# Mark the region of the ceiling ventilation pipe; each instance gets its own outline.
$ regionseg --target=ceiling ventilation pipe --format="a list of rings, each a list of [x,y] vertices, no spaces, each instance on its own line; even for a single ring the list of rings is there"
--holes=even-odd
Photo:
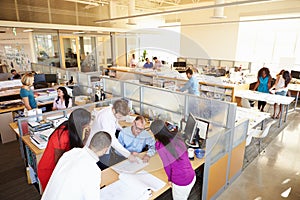
[[[130,16],[134,15],[135,9],[135,0],[129,0],[128,11],[128,16]],[[129,18],[127,24],[130,25],[136,25],[135,20],[134,18]]]
[[[217,7],[215,8],[214,9],[214,16],[213,14],[212,18],[226,18],[226,16],[224,16],[224,7]],[[215,0],[215,5],[222,4],[226,3],[225,2],[225,0]]]

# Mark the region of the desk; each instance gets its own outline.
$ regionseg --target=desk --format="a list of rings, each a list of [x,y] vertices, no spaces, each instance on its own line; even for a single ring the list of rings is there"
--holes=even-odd
[[[288,86],[288,90],[291,91],[295,91],[296,92],[296,96],[294,109],[295,111],[297,106],[299,94],[300,88],[300,84],[289,84]]]
[[[263,130],[263,123],[265,119],[270,118],[270,113],[260,112],[259,110],[255,109],[239,107],[237,107],[236,114],[236,123],[237,123],[241,120],[247,118],[249,119],[248,131],[247,135],[249,133],[249,129],[250,130],[256,126],[261,123],[262,127],[261,127]]]
[[[143,170],[144,170],[155,176],[160,179],[166,183],[168,183],[168,179],[163,167],[162,162],[158,154],[157,153],[152,157],[150,158],[149,165],[146,166]],[[110,168],[108,168],[102,171],[102,175],[101,186],[108,185],[118,180],[118,175],[115,171]],[[153,192],[152,195],[151,199],[154,199],[158,197],[165,192],[170,188],[171,188],[169,184],[166,184],[163,188],[156,192]],[[204,158],[200,159],[199,159],[195,157],[195,158],[191,163],[194,170],[198,168],[202,165],[203,165],[205,161]]]
[[[260,101],[265,101],[270,104],[280,104],[282,107],[282,111],[280,115],[279,122],[279,126],[277,127],[280,127],[282,123],[282,115],[284,107],[286,107],[285,113],[284,122],[286,122],[289,104],[295,99],[292,97],[290,97],[265,93],[249,90],[238,90],[237,92],[236,90],[235,96],[238,98],[244,98],[249,100]]]

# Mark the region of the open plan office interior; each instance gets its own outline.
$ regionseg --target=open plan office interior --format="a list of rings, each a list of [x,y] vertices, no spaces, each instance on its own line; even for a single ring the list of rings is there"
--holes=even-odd
[[[239,0],[235,1],[223,0],[209,0],[205,1],[191,0],[164,0],[160,1],[148,0],[85,0],[13,1],[5,0],[0,2],[2,10],[0,14],[0,126],[1,141],[0,148],[1,167],[0,174],[4,179],[0,186],[0,199],[40,199],[42,194],[37,172],[37,166],[47,143],[37,145],[27,134],[30,128],[27,124],[33,120],[55,119],[51,126],[61,121],[55,121],[57,116],[66,117],[76,108],[84,108],[93,113],[101,108],[112,104],[119,99],[126,99],[130,106],[130,113],[144,115],[149,122],[160,118],[187,135],[184,142],[188,148],[205,150],[205,157],[191,160],[197,179],[188,199],[300,199],[299,125],[300,51],[300,0]],[[264,67],[268,68],[275,84],[276,75],[283,69],[291,73],[291,81],[287,87],[287,96],[279,96],[269,93],[263,94],[253,91],[259,70]],[[22,84],[20,79],[11,80],[13,68],[22,76],[29,72],[34,73],[34,88],[37,104],[42,112],[30,117],[24,117],[24,105],[19,94]],[[56,89],[60,85],[65,86],[72,99],[73,107],[62,111],[52,111],[52,105],[57,95]],[[157,154],[143,170],[164,183],[168,182],[160,159]],[[192,69],[199,84],[199,96],[179,91],[188,80],[186,73],[186,69]],[[171,187],[164,184],[151,192],[146,199],[172,199]],[[109,185],[118,180],[118,173],[110,168],[102,172],[102,181],[98,188],[105,186],[107,192]],[[272,118],[275,106],[281,106],[283,112]],[[263,113],[257,109],[259,101],[267,102]],[[154,64],[152,69],[143,68],[147,58]],[[121,121],[129,127],[132,115]]]

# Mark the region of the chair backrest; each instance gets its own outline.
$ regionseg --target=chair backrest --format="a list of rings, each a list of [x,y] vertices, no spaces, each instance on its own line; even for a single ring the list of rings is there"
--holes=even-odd
[[[248,99],[243,98],[242,97],[241,102],[242,107],[247,108],[251,108],[251,107],[250,103]]]
[[[246,147],[250,144],[252,139],[252,135],[250,134],[251,135],[247,135],[246,142]]]
[[[266,127],[261,135],[261,139],[262,138],[266,137],[269,132],[270,128],[276,121],[274,119],[273,121],[268,123],[266,126]]]

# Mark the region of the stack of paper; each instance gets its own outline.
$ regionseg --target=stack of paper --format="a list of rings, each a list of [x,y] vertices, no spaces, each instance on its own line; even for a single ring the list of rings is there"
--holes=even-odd
[[[118,199],[127,200],[144,200],[149,199],[152,195],[151,191],[157,191],[165,186],[166,183],[149,173],[145,171],[142,171],[136,174],[123,174],[123,173],[119,175],[119,180],[101,189],[101,199],[104,200],[120,200]]]

